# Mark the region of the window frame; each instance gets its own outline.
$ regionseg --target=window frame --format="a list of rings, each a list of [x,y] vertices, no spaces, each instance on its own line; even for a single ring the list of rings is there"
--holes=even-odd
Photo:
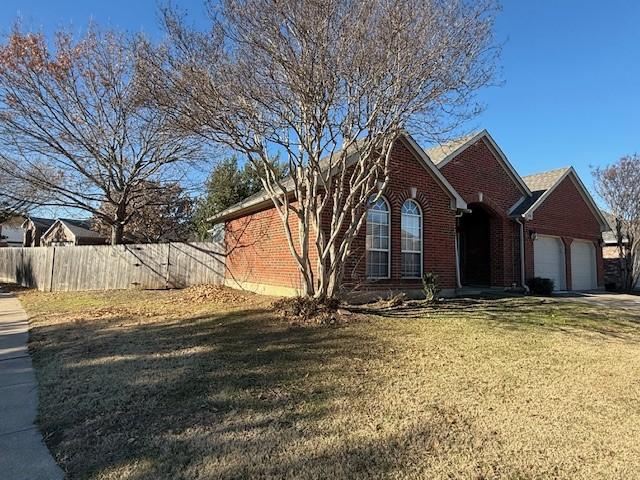
[[[382,200],[386,206],[387,220],[387,249],[373,248],[369,248],[367,240],[368,234],[367,230],[369,225],[368,218],[371,205],[372,205],[371,200],[375,198],[377,195],[372,195],[369,200],[369,206],[367,209],[366,216],[367,214],[365,229],[365,275],[367,280],[377,281],[378,280],[387,280],[391,278],[391,219],[391,206],[388,200],[384,196],[380,196],[378,200]],[[371,276],[369,273],[369,251],[382,252],[387,252],[387,276]]]
[[[400,261],[401,263],[400,268],[401,278],[407,280],[413,280],[422,279],[424,272],[424,218],[423,211],[418,202],[411,198],[404,201],[400,211],[400,233],[401,237],[400,254]],[[419,218],[419,235],[420,247],[419,251],[409,250],[405,250],[402,245],[403,225],[403,219],[405,215]],[[419,263],[420,269],[418,276],[408,275],[404,274],[404,253],[415,254],[419,253],[420,259]],[[411,203],[414,204],[418,211],[418,215],[410,214],[406,214],[403,212],[404,208],[407,203]]]

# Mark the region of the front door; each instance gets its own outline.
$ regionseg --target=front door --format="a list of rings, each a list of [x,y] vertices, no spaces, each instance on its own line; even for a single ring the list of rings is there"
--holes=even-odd
[[[477,207],[472,209],[472,213],[463,215],[460,220],[460,262],[461,278],[463,285],[468,285],[488,286],[491,282],[490,227],[490,216],[482,209]]]

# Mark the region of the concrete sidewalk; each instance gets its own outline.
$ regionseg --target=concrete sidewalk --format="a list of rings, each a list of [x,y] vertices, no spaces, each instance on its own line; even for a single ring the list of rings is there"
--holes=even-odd
[[[0,477],[4,480],[56,480],[64,478],[63,474],[43,442],[41,434],[35,423],[38,403],[38,387],[27,348],[28,332],[28,323],[27,316],[16,297],[7,293],[0,293]]]

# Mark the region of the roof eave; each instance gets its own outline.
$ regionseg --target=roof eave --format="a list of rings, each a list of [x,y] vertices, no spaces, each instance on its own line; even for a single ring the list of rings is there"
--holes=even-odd
[[[570,175],[575,179],[578,184],[580,192],[583,198],[600,224],[600,232],[610,231],[610,226],[585,186],[578,175],[574,168],[570,166],[565,173],[560,176],[551,187],[546,190],[540,197],[527,211],[522,214],[523,218],[529,221],[533,219],[533,214],[565,179]]]
[[[409,145],[415,152],[423,165],[428,171],[432,172],[434,178],[447,193],[451,196],[452,200],[451,208],[454,210],[462,210],[467,209],[467,204],[460,195],[448,181],[440,171],[438,167],[431,161],[424,149],[420,147],[410,134],[404,131],[403,136]]]
[[[450,196],[452,199],[451,209],[467,209],[467,204],[429,158],[425,152],[407,132],[402,132],[400,137],[406,140],[409,145],[414,151],[425,168],[432,173],[436,180]],[[259,211],[272,204],[271,196],[266,193],[260,197],[252,199],[235,205],[207,219],[211,223],[215,224]],[[352,162],[357,155],[356,151],[347,156],[347,162]],[[289,196],[293,193],[289,191]]]

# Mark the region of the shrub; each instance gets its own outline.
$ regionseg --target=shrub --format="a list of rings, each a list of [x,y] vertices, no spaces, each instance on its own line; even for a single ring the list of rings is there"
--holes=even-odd
[[[535,295],[550,296],[554,289],[554,281],[548,278],[533,277],[526,281],[531,293]]]
[[[424,274],[422,279],[423,289],[425,295],[425,299],[429,304],[437,300],[440,292],[440,288],[437,274],[430,272]]]

